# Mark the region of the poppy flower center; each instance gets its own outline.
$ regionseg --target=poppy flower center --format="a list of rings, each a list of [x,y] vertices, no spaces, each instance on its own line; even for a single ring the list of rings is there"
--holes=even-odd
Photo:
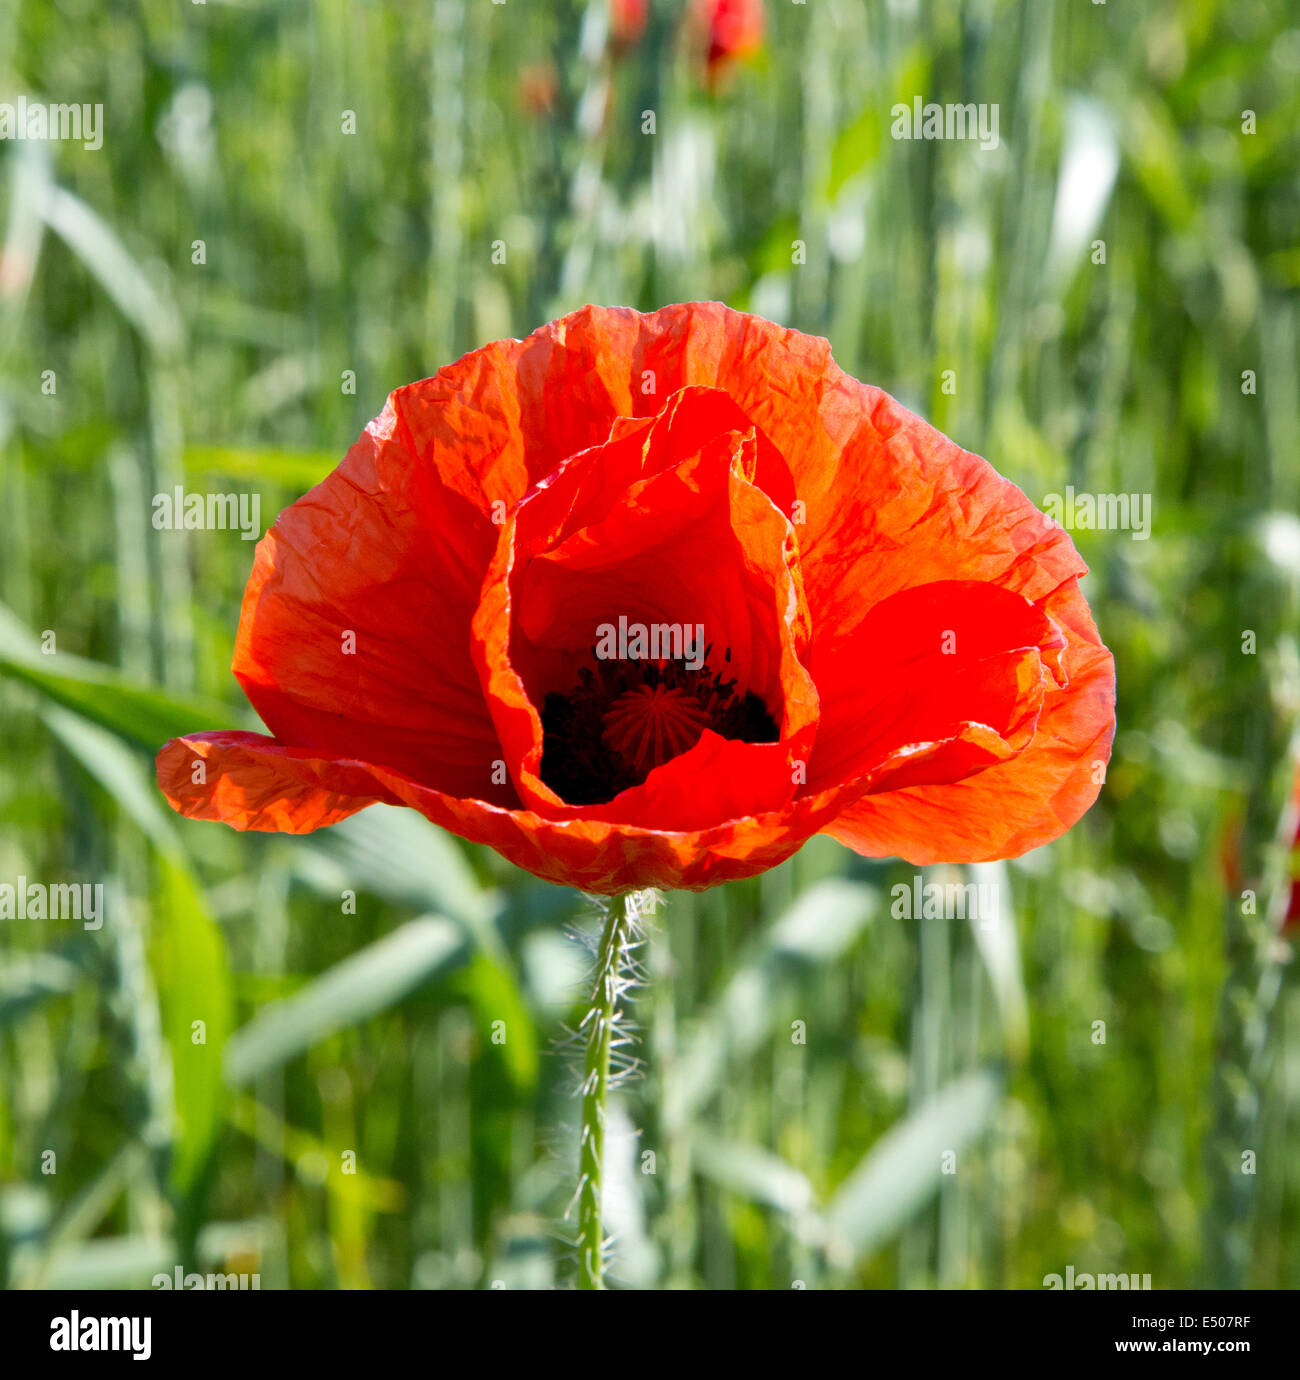
[[[592,664],[581,669],[577,684],[567,693],[548,693],[542,709],[543,755],[539,775],[567,804],[580,805],[603,803],[645,780],[651,771],[693,748],[707,729],[729,739],[750,743],[777,742],[780,732],[761,698],[752,691],[738,691],[736,679],[709,670],[707,664],[696,669],[678,660],[602,660],[593,654]]]

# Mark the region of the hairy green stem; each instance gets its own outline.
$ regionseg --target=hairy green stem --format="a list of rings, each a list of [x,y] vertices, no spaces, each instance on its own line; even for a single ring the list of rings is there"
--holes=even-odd
[[[633,894],[625,894],[611,899],[596,962],[591,1005],[581,1029],[585,1039],[585,1076],[582,1088],[582,1114],[578,1200],[579,1288],[603,1289],[603,1204],[607,1103],[619,997],[623,989],[628,943],[635,915]]]

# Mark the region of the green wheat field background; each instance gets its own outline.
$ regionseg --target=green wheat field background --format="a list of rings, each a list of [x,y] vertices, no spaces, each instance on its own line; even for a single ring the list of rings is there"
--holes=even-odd
[[[924,871],[924,881],[997,882],[1002,924],[897,918],[891,894],[916,868],[858,858],[824,837],[761,879],[663,900],[642,953],[650,980],[634,1002],[644,1073],[615,1094],[608,1210],[617,1283],[654,1288],[1039,1288],[1052,1272],[1149,1274],[1152,1287],[1300,1287],[1300,989],[1280,923],[1291,862],[1284,832],[1300,693],[1300,185],[1300,14],[1281,0],[767,2],[765,50],[708,84],[683,29],[683,0],[653,0],[645,35],[615,56],[606,43],[607,3],[0,0],[0,100],[103,103],[103,143],[0,141],[0,882],[102,883],[105,921],[0,919],[0,1277],[8,1287],[140,1287],[175,1269],[256,1273],[262,1288],[566,1287],[574,1280],[575,1070],[561,1037],[580,1018],[591,906],[404,812],[377,807],[312,837],[247,835],[175,817],[153,785],[152,754],[177,731],[257,726],[228,669],[253,544],[231,531],[156,531],[152,497],[175,490],[258,495],[263,528],[335,465],[392,388],[589,301],[642,308],[711,297],[830,339],[839,365],[896,396],[1043,501],[1065,491],[1151,495],[1151,533],[1077,531],[1087,595],[1118,666],[1118,739],[1099,804],[1058,843],[1011,862]],[[891,139],[891,105],[914,100],[998,104],[1000,145]]]

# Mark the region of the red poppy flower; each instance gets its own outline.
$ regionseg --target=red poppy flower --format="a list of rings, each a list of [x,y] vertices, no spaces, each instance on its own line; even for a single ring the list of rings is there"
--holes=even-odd
[[[610,0],[609,11],[610,36],[615,49],[620,51],[636,44],[644,35],[649,15],[649,0]]]
[[[709,78],[714,80],[722,68],[734,61],[753,54],[761,48],[764,34],[764,13],[762,0],[698,0],[695,11],[696,24],[703,33],[707,47],[705,56]]]
[[[247,829],[308,832],[377,802],[406,805],[543,878],[606,894],[647,886],[701,888],[773,867],[822,830],[867,855],[956,862],[1013,856],[1058,836],[1095,800],[1113,732],[1114,668],[1077,586],[1084,567],[1067,535],[1011,484],[883,393],[843,374],[825,342],[709,302],[653,312],[587,307],[520,340],[498,341],[395,393],[334,473],[281,515],[259,545],[243,608],[232,669],[274,737],[241,732],[199,733],[169,742],[158,755],[158,782],[177,811]]]

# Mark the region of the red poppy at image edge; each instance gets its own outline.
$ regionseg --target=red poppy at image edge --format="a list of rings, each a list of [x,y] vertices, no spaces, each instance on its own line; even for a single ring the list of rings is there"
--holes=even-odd
[[[706,42],[705,59],[709,75],[713,77],[730,62],[750,56],[762,47],[764,32],[764,12],[762,0],[697,0],[693,13],[695,22]]]
[[[609,19],[610,37],[616,47],[625,47],[636,43],[643,37],[648,21],[650,0],[609,0]]]
[[[829,343],[710,302],[655,311],[586,307],[519,340],[497,341],[396,392],[330,477],[283,512],[260,543],[243,603],[232,669],[273,737],[240,731],[196,733],[167,743],[156,758],[159,784],[176,811],[243,829],[307,833],[377,802],[405,806],[547,880],[605,894],[645,887],[700,889],[776,866],[820,830],[865,855],[951,863],[1013,857],[1063,834],[1097,798],[1114,731],[1114,667],[1077,585],[1086,569],[1065,532],[992,467],[832,361]],[[669,643],[658,660],[601,659],[601,627],[702,629],[698,671]]]

